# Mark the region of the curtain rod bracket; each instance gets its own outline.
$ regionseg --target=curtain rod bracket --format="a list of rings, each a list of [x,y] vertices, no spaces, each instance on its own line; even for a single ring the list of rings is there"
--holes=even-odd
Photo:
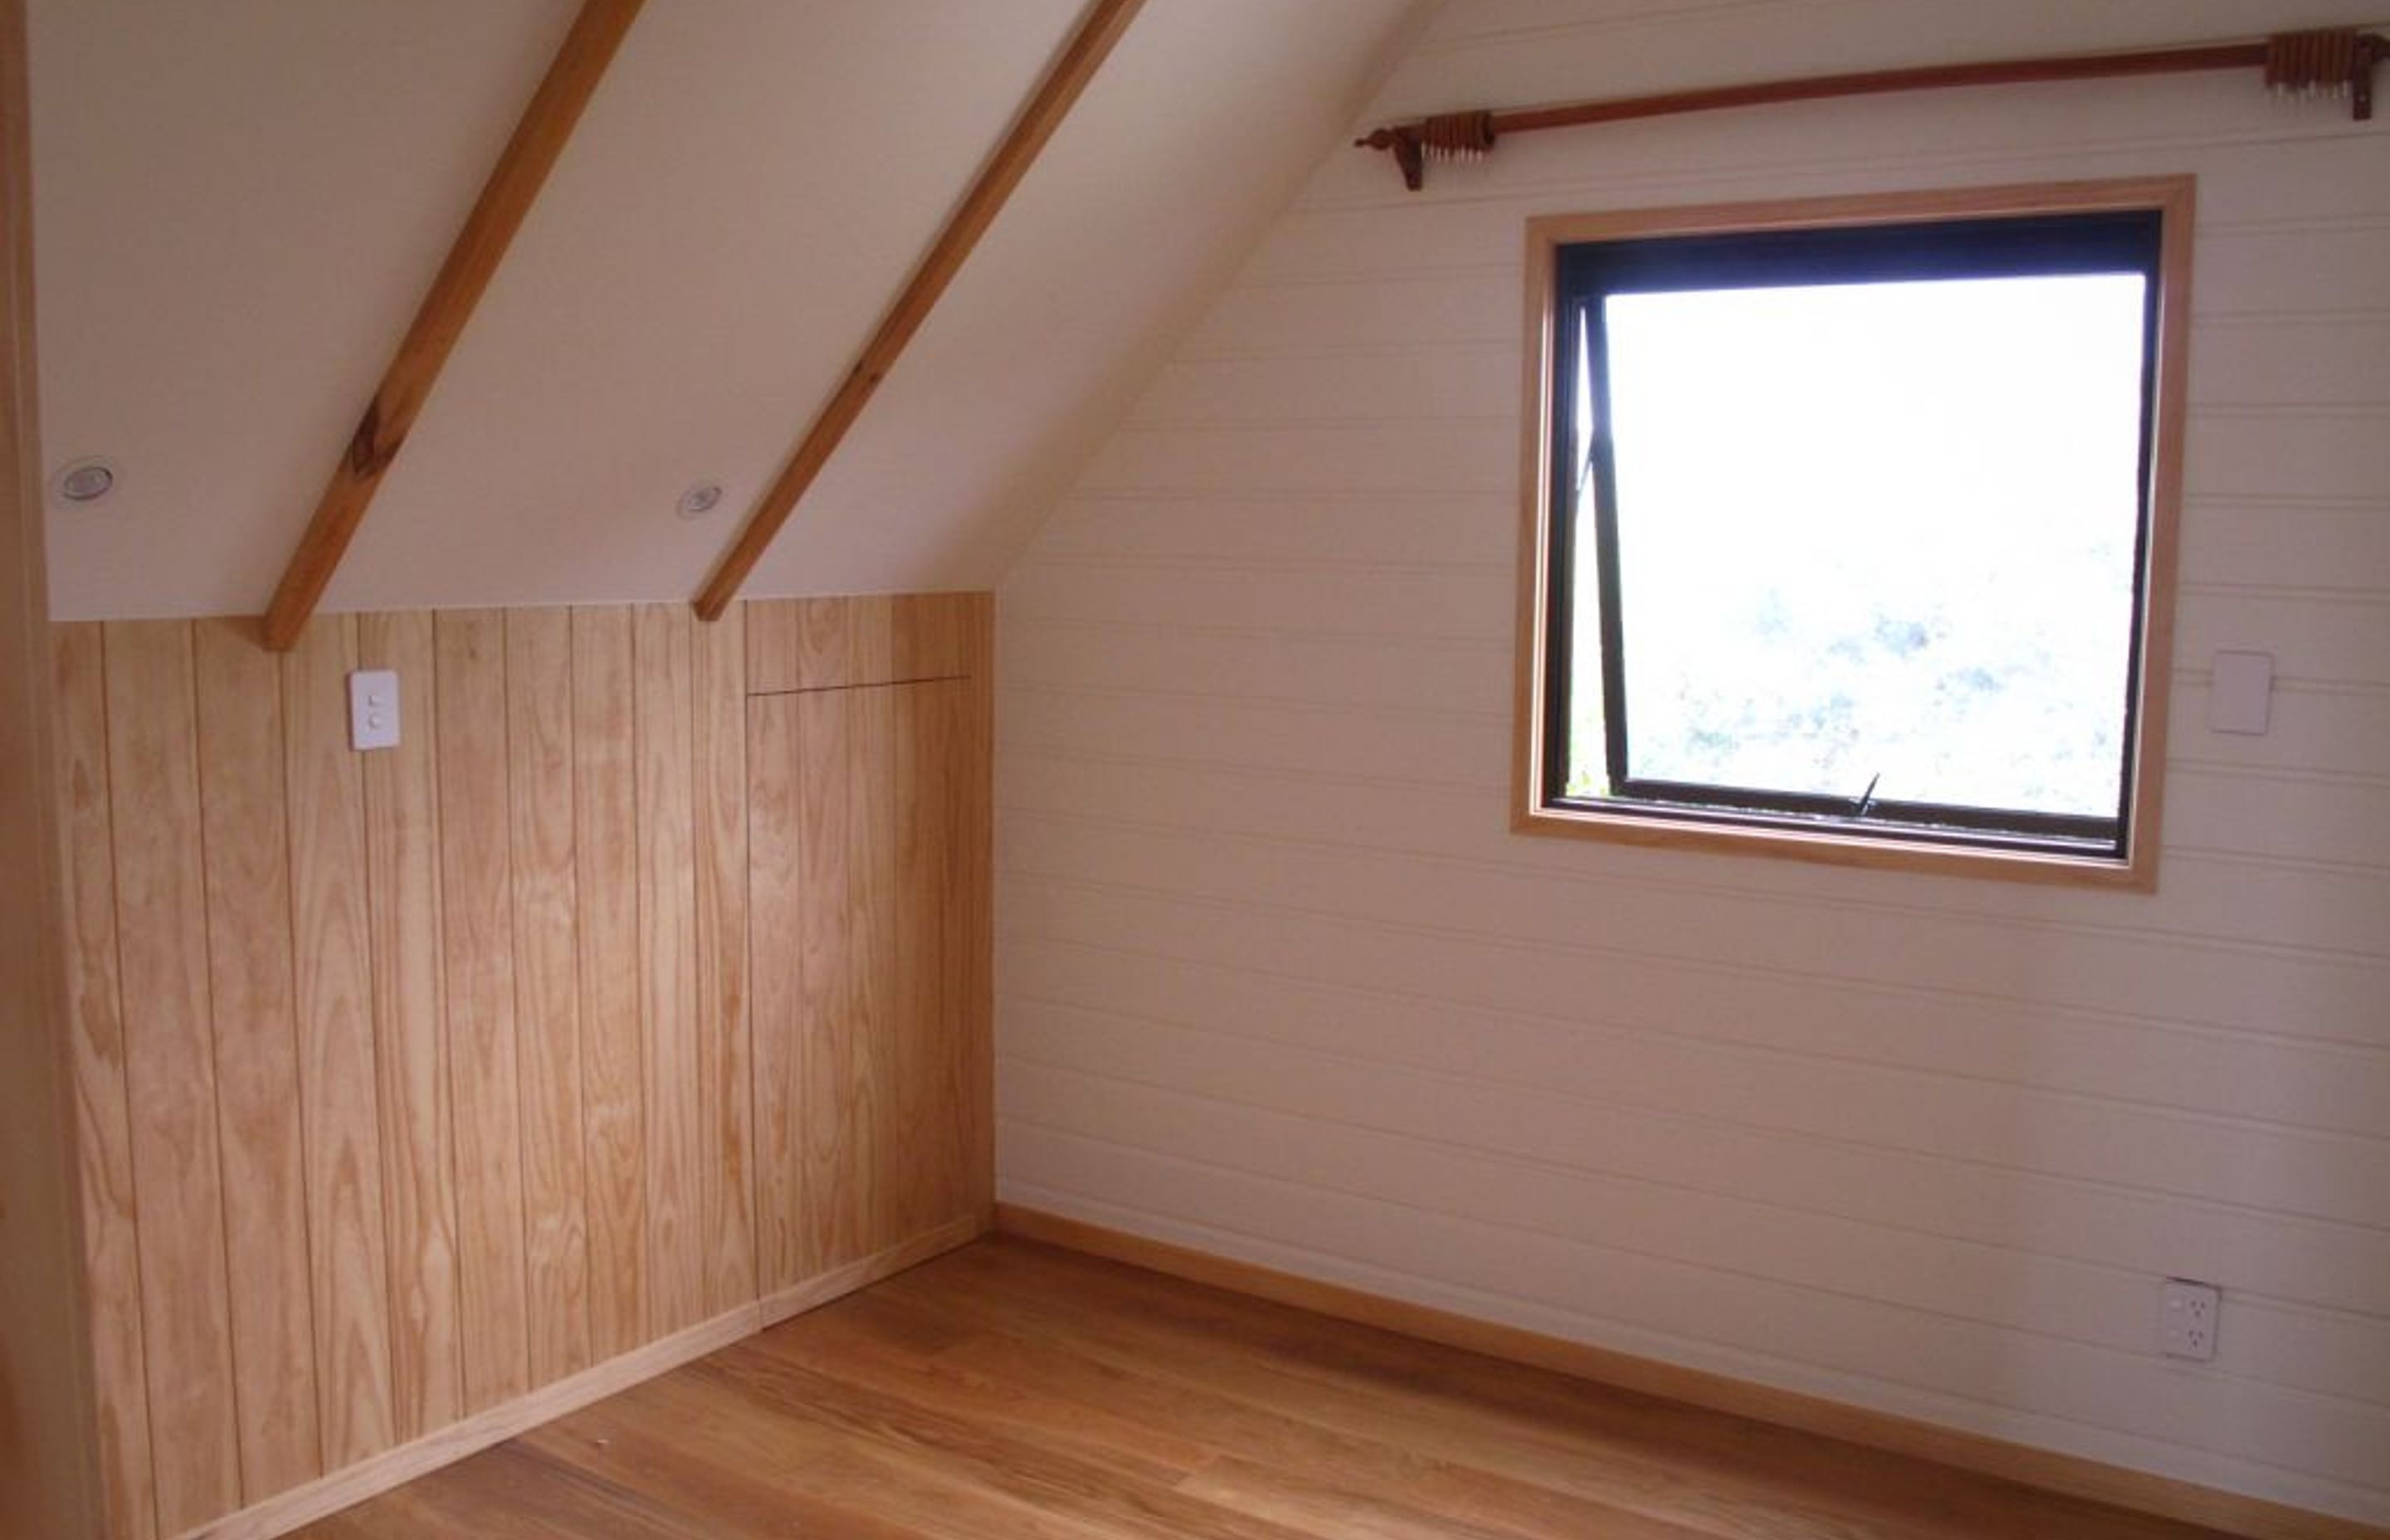
[[[1421,147],[1415,126],[1403,125],[1380,128],[1354,142],[1355,147],[1391,152],[1407,190],[1418,191],[1423,188],[1424,163]]]
[[[1491,152],[1496,139],[1495,115],[1486,109],[1437,115],[1415,122],[1381,128],[1356,142],[1356,147],[1391,151],[1409,190],[1422,189],[1425,165],[1428,160],[1480,160]]]

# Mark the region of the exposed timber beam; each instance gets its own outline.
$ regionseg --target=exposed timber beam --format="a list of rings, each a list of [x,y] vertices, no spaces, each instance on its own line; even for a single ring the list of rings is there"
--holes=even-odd
[[[585,0],[535,94],[521,117],[366,407],[287,568],[262,623],[263,643],[278,652],[293,646],[315,610],[459,337],[638,12],[644,0]]]
[[[699,617],[710,622],[721,617],[793,510],[1130,23],[1144,0],[1094,0],[1071,39],[885,314],[857,360],[819,413],[693,602]]]

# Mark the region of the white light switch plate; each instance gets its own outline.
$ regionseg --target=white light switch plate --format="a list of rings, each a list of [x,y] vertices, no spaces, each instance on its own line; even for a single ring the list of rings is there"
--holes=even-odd
[[[352,747],[359,751],[395,747],[400,742],[400,700],[399,679],[395,671],[355,671],[348,676],[350,692]]]
[[[2214,732],[2261,736],[2268,730],[2273,660],[2268,653],[2222,650],[2214,655],[2208,706],[2208,726]]]

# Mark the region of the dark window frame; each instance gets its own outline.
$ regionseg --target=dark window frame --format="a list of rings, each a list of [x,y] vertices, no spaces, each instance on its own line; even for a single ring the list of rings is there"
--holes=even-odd
[[[2191,187],[2185,178],[1539,219],[1530,223],[1530,321],[1541,342],[1529,355],[1528,526],[1523,552],[1517,828],[1900,866],[2152,886],[2170,629],[2173,532],[2178,515]],[[1770,282],[1866,281],[2124,270],[2145,274],[2141,492],[2116,816],[2087,818],[1633,778],[1626,775],[1624,663],[1607,398],[1597,399],[1593,468],[1605,695],[1603,758],[1613,790],[1600,798],[1566,797],[1574,558],[1571,498],[1578,473],[1565,420],[1582,311],[1592,305],[1584,334],[1600,348],[1600,295],[1613,291],[1737,287],[1761,276]],[[1608,386],[1599,366],[1589,370],[1597,392]]]

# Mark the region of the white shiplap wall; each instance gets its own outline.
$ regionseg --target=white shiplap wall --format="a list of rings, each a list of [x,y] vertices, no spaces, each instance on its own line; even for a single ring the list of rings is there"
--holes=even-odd
[[[2390,125],[2268,103],[2247,75],[1884,98],[1536,135],[1407,196],[1381,159],[1343,151],[1325,163],[1016,567],[1000,602],[1000,1170],[1006,1199],[1433,1304],[2287,1502],[2390,1522]],[[2191,172],[2201,178],[2188,487],[2162,885],[2154,896],[2082,892],[1521,838],[1507,832],[1523,221],[1536,212],[1951,185]],[[2210,37],[2346,19],[2310,4],[1901,0],[1482,0],[1449,6],[1391,80],[1380,113],[1503,105],[1782,73]],[[2271,651],[2280,676],[2270,735],[2220,738],[2204,728],[2206,660],[2222,647]],[[2227,1290],[2217,1361],[2186,1367],[2156,1353],[2158,1279],[2211,1278]]]

